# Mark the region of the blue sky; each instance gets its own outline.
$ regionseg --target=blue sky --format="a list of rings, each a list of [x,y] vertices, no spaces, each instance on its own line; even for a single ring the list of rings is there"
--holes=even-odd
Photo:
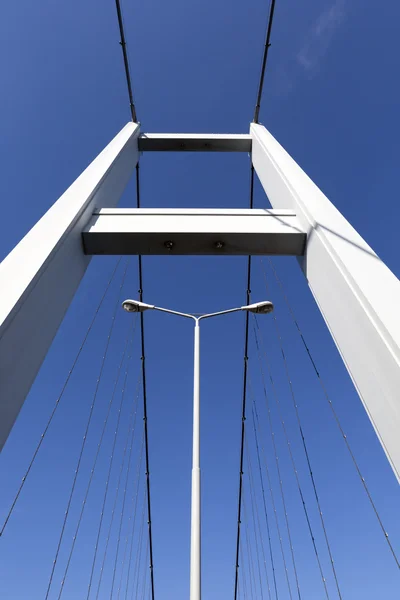
[[[400,274],[397,245],[397,158],[399,154],[398,3],[389,0],[380,12],[366,2],[278,0],[260,119],[307,172],[395,273]],[[23,0],[2,7],[0,50],[2,81],[0,150],[3,176],[0,180],[3,216],[0,240],[0,254],[3,258],[85,167],[130,118],[114,2],[102,0],[33,3]],[[247,132],[253,112],[267,16],[266,1],[210,0],[194,2],[152,0],[144,3],[122,2],[135,98],[143,132]],[[189,323],[153,313],[146,318],[150,445],[156,599],[188,598],[191,434],[192,333]],[[378,527],[275,284],[271,278],[270,291],[282,332],[344,599],[398,599],[399,574]],[[75,463],[110,318],[119,291],[114,284],[78,368],[0,544],[0,597],[11,600],[44,598]],[[206,600],[232,598],[234,567],[244,321],[241,314],[203,324],[202,351],[203,587]],[[394,545],[400,553],[399,488],[294,259],[276,259],[275,263]],[[6,513],[115,261],[110,258],[94,259],[1,457],[2,490],[1,515]],[[143,206],[239,207],[248,205],[249,158],[245,155],[157,154],[141,158]],[[183,311],[206,312],[244,304],[246,258],[144,258],[144,300]],[[302,597],[319,600],[323,594],[279,423],[275,421]],[[117,318],[94,427],[88,446],[59,564],[65,561],[129,321],[121,311]],[[108,453],[105,448],[62,598],[85,597]],[[336,597],[323,544],[271,319],[260,322],[269,352],[312,517],[332,597]],[[250,373],[265,432],[265,446],[273,461],[254,339],[251,335]],[[252,287],[254,301],[266,297],[261,261],[255,259]],[[276,532],[272,533],[281,599],[287,597]],[[132,260],[122,293],[135,296],[137,289],[136,265]],[[137,336],[128,391],[134,396],[139,365]],[[133,181],[120,201],[125,207],[136,204]],[[256,183],[255,206],[267,205],[261,187]],[[112,566],[106,573],[102,599],[108,597]],[[61,567],[50,599],[57,596]],[[134,455],[139,455],[140,437],[135,438]],[[105,443],[111,446],[113,430],[110,426]],[[123,454],[123,437],[118,442],[119,457]],[[277,499],[279,484],[273,471]],[[130,419],[127,407],[122,425]],[[255,466],[254,444],[249,440]]]

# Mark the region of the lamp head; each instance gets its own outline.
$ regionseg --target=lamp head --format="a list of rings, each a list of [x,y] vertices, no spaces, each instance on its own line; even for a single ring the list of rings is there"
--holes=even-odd
[[[245,306],[241,307],[243,311],[244,310],[257,314],[268,314],[272,312],[274,308],[273,303],[269,301],[263,301],[261,302],[260,302]]]
[[[143,312],[149,309],[154,309],[154,305],[150,305],[142,302],[130,299],[126,299],[122,304],[123,309],[128,312],[132,313],[133,312]]]

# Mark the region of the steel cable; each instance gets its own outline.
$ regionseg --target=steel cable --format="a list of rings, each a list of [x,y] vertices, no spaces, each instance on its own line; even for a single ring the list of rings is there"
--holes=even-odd
[[[246,410],[247,384],[248,360],[249,321],[249,314],[246,310],[245,319],[244,359],[243,375],[241,429],[240,456],[239,481],[237,520],[236,553],[235,568],[234,600],[237,600],[238,590],[239,562],[240,540],[241,512],[241,505],[243,481],[243,470],[244,448],[245,432]],[[251,296],[251,256],[248,256],[247,265],[247,277],[246,300],[246,305],[250,304]],[[253,209],[254,187],[254,168],[251,164],[250,175],[250,184],[249,207]]]
[[[141,343],[142,378],[143,400],[143,416],[144,426],[145,446],[146,488],[148,525],[150,570],[151,594],[152,600],[154,600],[154,585],[153,552],[152,529],[151,508],[149,452],[148,429],[147,402],[146,370],[145,355],[145,340],[144,313],[140,312]],[[143,279],[142,258],[140,254],[138,257],[139,299],[142,303],[143,299]],[[140,172],[139,163],[136,166],[136,182],[137,208],[141,207],[140,184]]]
[[[250,491],[252,506],[252,512],[254,516],[254,504],[255,506],[255,512],[257,520],[257,528],[254,521],[254,528],[257,533],[257,529],[260,537],[260,542],[262,553],[267,586],[269,600],[271,600],[271,593],[270,582],[267,568],[267,564],[264,546],[263,538],[261,534],[261,526],[260,519],[257,502],[255,499],[255,488],[252,469],[252,465],[251,458],[248,447],[248,444],[246,443],[248,470],[249,479]],[[260,576],[260,587],[262,587],[261,584],[261,573]]]
[[[400,568],[400,562],[393,547],[373,499],[356,459],[338,416],[335,410],[331,399],[314,360],[310,350],[306,342],[288,298],[284,290],[283,285],[275,269],[271,260],[269,258],[269,263],[272,271],[278,284],[293,321],[295,325],[312,366],[330,408],[335,421],[338,427],[345,444],[367,496],[391,552],[398,568]],[[266,283],[266,274],[263,266],[264,276]],[[262,261],[260,262],[264,265]]]
[[[126,43],[123,21],[121,8],[120,4],[120,0],[116,0],[116,6],[117,14],[120,36],[120,43],[123,55],[124,66],[125,70],[126,80],[128,91],[131,114],[133,122],[137,122],[136,108],[134,104],[131,79],[128,59]]]
[[[264,83],[265,73],[267,64],[269,49],[271,45],[270,41],[275,7],[275,0],[271,0],[270,5],[267,28],[266,38],[262,60],[262,64],[259,83],[256,104],[253,122],[258,124],[259,120],[259,115]]]
[[[255,429],[256,425],[255,426],[254,409],[255,399],[252,395],[252,415],[253,429],[255,436],[256,449],[259,474],[263,500],[264,513],[266,521],[267,533],[268,537],[271,565],[273,576],[274,587],[275,595],[275,599],[278,600],[277,582],[276,579],[275,567],[272,549],[272,545],[270,529],[269,520],[266,502],[265,493],[264,483],[263,479],[258,440]]]
[[[135,429],[137,413],[137,407],[139,395],[139,381],[138,379],[137,389],[129,419],[128,428],[123,451],[123,455],[120,467],[113,505],[111,515],[109,527],[107,535],[103,558],[101,566],[98,585],[96,595],[96,600],[98,599],[100,591],[108,549],[115,513],[123,473],[125,464],[126,456],[130,435],[133,435]],[[107,499],[110,470],[109,471],[105,494],[105,498],[103,501],[102,515],[104,515],[104,509]],[[124,385],[122,393],[124,395],[126,387],[126,382],[128,374],[126,370]],[[92,565],[91,581],[92,579],[96,556],[96,552]],[[98,547],[99,532],[96,543],[96,551]],[[112,456],[114,457],[115,444],[114,444]],[[99,531],[101,530],[102,519],[99,527]],[[88,590],[88,599],[90,590]]]
[[[264,446],[262,444],[261,448],[264,460],[266,473],[273,510],[278,537],[280,545],[281,553],[285,572],[289,595],[292,599],[292,595],[285,554],[283,544],[276,507],[270,474]],[[254,432],[258,443],[258,439],[257,430],[260,431],[260,427],[258,413],[255,403],[253,402],[252,412]],[[254,419],[257,424],[257,427],[254,422]]]
[[[304,511],[316,558],[327,599],[329,600],[329,593],[327,587],[326,579],[323,573],[322,566],[316,544],[304,497],[301,487],[296,466],[291,448],[291,446],[282,414],[280,405],[270,367],[265,350],[264,348],[264,357],[266,362],[274,397],[277,407],[283,431],[286,441],[291,461]],[[260,366],[263,378],[264,378],[263,367],[262,369],[260,349],[258,339],[257,332],[254,328],[254,333]],[[258,330],[259,328],[258,321],[255,319]]]
[[[83,455],[86,446],[87,436],[89,431],[100,384],[108,352],[109,346],[115,323],[115,319],[120,303],[120,297],[125,280],[129,263],[129,261],[127,261],[120,285],[116,304],[114,309],[103,355],[95,388],[94,394],[90,408],[85,430],[75,471],[71,489],[64,517],[61,531],[54,559],[46,593],[45,600],[47,600],[49,595],[59,554],[72,501]]]
[[[104,292],[97,306],[91,321],[82,341],[74,360],[65,380],[60,393],[56,400],[55,404],[38,443],[31,460],[26,470],[2,527],[0,531],[0,537],[2,536],[21,493],[42,444],[55,415],[61,399],[63,396],[81,354],[101,308],[104,300],[109,290],[118,268],[123,257],[119,257],[107,284]]]
[[[248,476],[249,483],[250,499],[251,513],[254,533],[256,550],[257,562],[259,581],[261,596],[261,600],[264,598],[263,593],[263,589],[261,571],[259,552],[259,548],[256,521],[254,503],[255,505],[254,492],[252,485],[252,481],[250,475],[251,464],[250,464],[248,443],[246,443],[246,453]],[[268,590],[269,588],[269,582],[268,584]],[[245,441],[247,442],[247,437]],[[265,565],[265,558],[264,563]]]
[[[119,585],[117,593],[117,600],[119,600],[122,586],[125,563],[127,551],[128,550],[129,538],[131,539],[131,545],[132,547],[135,528],[136,516],[137,502],[139,489],[140,479],[140,472],[143,459],[144,435],[142,437],[141,449],[137,466],[136,477],[136,484],[134,493],[131,501],[132,507],[132,511],[129,517],[123,557],[121,568],[121,573]],[[132,521],[132,529],[130,529],[130,524]],[[127,587],[129,583],[129,578],[128,576]]]
[[[135,320],[129,329],[126,337],[124,350],[119,364],[117,373],[112,392],[103,426],[97,448],[89,479],[77,524],[73,537],[72,545],[70,551],[61,584],[58,600],[62,597],[65,582],[74,550],[81,523],[86,505],[92,482],[97,463],[104,437],[115,396],[116,391],[125,357],[127,352],[130,337],[132,334],[132,342],[134,336],[135,328],[137,320]],[[121,407],[120,405],[119,411],[121,411]]]
[[[130,445],[128,459],[128,466],[126,476],[121,510],[119,528],[118,532],[117,545],[115,556],[115,560],[112,580],[111,593],[111,597],[112,597],[114,589],[117,567],[119,552],[123,520],[125,512],[127,489],[132,462],[132,450],[133,446],[135,429],[136,419],[136,412],[135,415],[135,421],[133,425]]]

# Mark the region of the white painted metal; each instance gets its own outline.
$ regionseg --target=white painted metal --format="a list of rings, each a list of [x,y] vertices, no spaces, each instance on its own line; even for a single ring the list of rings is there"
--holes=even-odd
[[[188,151],[251,152],[251,147],[252,139],[250,134],[163,134],[158,133],[152,134],[145,133],[140,136],[139,141],[139,149],[142,151]]]
[[[0,450],[4,444],[29,390],[90,260],[83,252],[81,234],[96,207],[116,205],[139,157],[137,138],[139,134],[139,125],[130,122],[121,131],[87,168],[4,260],[0,266]]]
[[[306,236],[293,210],[243,209],[102,209],[96,211],[83,234],[85,252],[89,254],[238,254],[260,254],[301,255],[304,251]]]
[[[201,600],[201,502],[200,457],[200,333],[199,320],[196,319],[195,323],[194,340],[194,377],[193,400],[193,439],[192,472],[191,507],[191,539],[190,562],[190,600]]]
[[[274,209],[289,208],[295,211],[302,227],[308,234],[306,252],[300,263],[313,294],[390,462],[396,475],[400,479],[400,282],[362,238],[268,131],[262,125],[252,124],[250,131],[253,139],[252,156],[253,164],[271,204]]]

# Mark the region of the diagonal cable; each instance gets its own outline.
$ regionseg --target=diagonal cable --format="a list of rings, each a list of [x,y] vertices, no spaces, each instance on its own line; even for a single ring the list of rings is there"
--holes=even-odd
[[[323,573],[322,567],[315,541],[303,493],[301,487],[296,466],[286,428],[283,418],[279,401],[266,352],[264,346],[263,348],[264,358],[266,362],[274,398],[276,403],[281,422],[282,428],[284,434],[296,480],[307,522],[314,549],[320,573],[327,599],[329,600],[329,595],[327,587],[326,579]],[[260,346],[257,331],[259,332],[262,345],[263,343],[261,332],[257,319],[255,319],[257,330],[254,327],[254,334],[263,381],[264,379],[264,373],[261,360]],[[322,518],[322,525],[325,532],[325,525],[321,510],[320,513],[320,518]],[[328,547],[330,552],[330,546],[328,541]]]
[[[132,320],[132,325],[129,329],[126,337],[124,350],[119,364],[117,373],[112,392],[107,411],[100,437],[97,447],[95,456],[91,470],[89,480],[86,489],[80,513],[74,534],[70,551],[61,584],[58,600],[61,599],[65,583],[76,542],[86,505],[97,464],[105,433],[114,401],[116,391],[125,357],[127,352],[130,336],[134,337],[136,322]]]
[[[266,38],[264,49],[260,76],[257,97],[256,104],[253,121],[255,123],[259,123],[259,116],[265,76],[266,69],[268,57],[269,49],[271,45],[270,41],[275,7],[275,0],[271,0],[270,3],[268,19]]]
[[[272,372],[263,343],[261,333],[257,319],[255,319],[256,324],[260,334],[261,345],[268,371],[274,398],[276,403],[283,431],[286,441],[291,462],[299,492],[312,543],[326,596],[329,600],[329,595],[326,582],[321,563],[307,508],[304,496],[300,482],[296,465],[291,447],[291,445],[283,417],[280,402],[277,394]],[[257,340],[257,333],[255,329],[254,332],[255,337]],[[258,339],[256,343],[258,345]],[[259,360],[261,358],[259,354]]]
[[[124,284],[129,264],[127,260],[122,278],[109,329],[105,348],[100,367],[94,394],[90,408],[89,413],[77,463],[64,517],[63,522],[51,571],[45,596],[45,600],[48,599],[58,558],[72,501],[83,455],[85,448],[88,434],[90,427],[94,409],[96,402],[99,388],[106,360],[108,354],[109,346],[114,327],[116,315],[119,308],[121,292]]]
[[[60,393],[56,400],[55,404],[38,443],[31,460],[26,470],[2,527],[0,531],[0,537],[2,536],[21,493],[42,444],[54,417],[58,407],[66,389],[91,331],[108,292],[113,281],[121,261],[122,257],[119,257],[107,284],[104,292],[97,306],[91,321],[82,341],[71,367],[68,373]]]
[[[260,535],[259,520],[258,523],[258,529],[256,523],[256,511],[255,507],[256,503],[254,491],[253,486],[252,475],[250,475],[251,467],[248,444],[246,439],[246,450],[247,468],[249,485],[250,499],[251,513],[254,533],[256,550],[257,562],[258,573],[259,579],[259,583],[261,595],[261,600],[264,600],[263,589],[260,561],[259,552],[259,547],[257,531]],[[261,535],[261,542],[264,564],[266,567],[265,554],[263,550],[262,539]],[[269,598],[271,598],[268,576],[267,574],[267,583],[269,595]]]
[[[135,490],[131,501],[132,511],[129,517],[123,557],[121,568],[121,573],[119,585],[117,593],[117,600],[119,600],[122,586],[125,564],[129,541],[129,537],[131,540],[131,545],[132,547],[135,530],[136,516],[138,494],[139,490],[140,478],[140,474],[143,458],[144,436],[142,436],[141,448],[138,463],[137,465]],[[127,588],[129,584],[129,572],[128,575]],[[132,521],[132,529],[130,525]],[[130,558],[131,560],[131,553]]]
[[[149,544],[149,558],[151,597],[154,600],[154,580],[153,557],[152,523],[151,514],[150,476],[149,455],[148,427],[147,406],[146,366],[145,359],[145,338],[144,313],[140,312],[140,319],[141,343],[142,384],[143,394],[143,415],[145,443],[146,490],[147,504],[147,513]],[[142,303],[143,299],[143,279],[142,256],[138,256],[139,299]],[[139,163],[136,164],[136,182],[137,208],[141,207],[140,182],[140,174]]]
[[[273,577],[275,596],[275,600],[278,600],[278,596],[276,576],[274,559],[272,549],[271,533],[270,528],[269,519],[266,502],[265,493],[264,483],[262,473],[262,469],[260,457],[260,451],[259,447],[258,438],[256,434],[256,427],[254,415],[255,398],[252,394],[252,420],[256,446],[258,468],[261,487],[262,492],[264,512],[266,523],[268,540],[269,544],[269,550]],[[251,385],[250,388],[251,391]]]
[[[130,107],[131,114],[133,122],[137,122],[136,110],[133,98],[132,86],[129,65],[125,35],[120,0],[116,0],[116,6],[117,14],[120,36],[120,43],[122,51],[128,92]]]
[[[400,568],[400,561],[390,541],[389,536],[384,526],[381,518],[365,480],[362,474],[359,466],[351,447],[332,402],[312,355],[301,330],[292,307],[284,290],[283,285],[275,269],[271,260],[269,260],[269,263],[282,294],[291,316],[315,373],[322,389],[324,396],[327,401],[350,456],[367,496],[391,552],[398,568]],[[263,262],[262,261],[265,282],[267,283],[266,275]]]
[[[263,560],[269,600],[272,598],[271,593],[270,582],[267,568],[267,564],[264,546],[263,537],[261,534],[261,525],[258,507],[257,502],[255,496],[255,489],[252,466],[251,457],[246,439],[246,451],[248,467],[248,471],[250,490],[251,501],[252,507],[253,521],[254,531],[259,533],[261,547]],[[260,586],[262,590],[261,577],[261,573],[259,573],[260,581]],[[255,515],[257,519],[257,525],[256,525],[254,517]]]
[[[246,409],[248,361],[249,320],[249,314],[246,310],[245,319],[244,360],[243,375],[242,409],[241,422],[240,462],[239,473],[239,487],[238,498],[236,548],[235,573],[234,596],[234,600],[238,599],[239,556],[240,548],[240,533],[241,521],[242,499],[243,477],[244,450]],[[251,256],[248,256],[247,265],[247,277],[246,300],[246,305],[250,304],[251,298]],[[251,163],[250,174],[250,186],[249,207],[253,209],[254,191],[254,168]]]
[[[114,568],[113,573],[111,591],[110,596],[113,596],[114,587],[118,561],[120,545],[123,522],[125,511],[127,491],[132,462],[132,453],[136,421],[136,412],[135,414],[135,421],[133,425],[128,460],[128,466],[126,476],[121,510],[120,519],[117,542],[117,546],[115,556]]]
[[[96,596],[96,600],[98,599],[100,591],[108,549],[119,493],[123,473],[125,464],[127,450],[130,433],[134,433],[137,415],[137,409],[139,394],[139,379],[138,381],[137,388],[130,415],[129,420],[128,428],[125,440],[122,459],[120,467],[110,521],[103,558],[101,566],[99,579]],[[107,479],[101,515],[95,549],[95,553],[92,564],[91,577],[88,589],[87,600],[89,596],[97,554],[98,546],[107,498],[109,489],[109,485],[113,462],[115,454],[115,447],[120,423],[121,409],[119,412],[112,452]],[[125,373],[125,378],[122,393],[122,399],[125,395],[126,385],[128,374],[128,368]]]
[[[271,499],[275,521],[276,528],[280,545],[280,547],[285,573],[288,589],[290,599],[292,599],[292,595],[290,583],[282,538],[276,506],[269,469],[264,447],[262,444],[261,448],[264,460],[265,468]],[[260,434],[260,425],[258,413],[255,401],[253,401],[252,411],[253,427],[254,433],[258,444],[258,438],[257,429]],[[272,440],[274,435],[273,430],[270,429]]]

